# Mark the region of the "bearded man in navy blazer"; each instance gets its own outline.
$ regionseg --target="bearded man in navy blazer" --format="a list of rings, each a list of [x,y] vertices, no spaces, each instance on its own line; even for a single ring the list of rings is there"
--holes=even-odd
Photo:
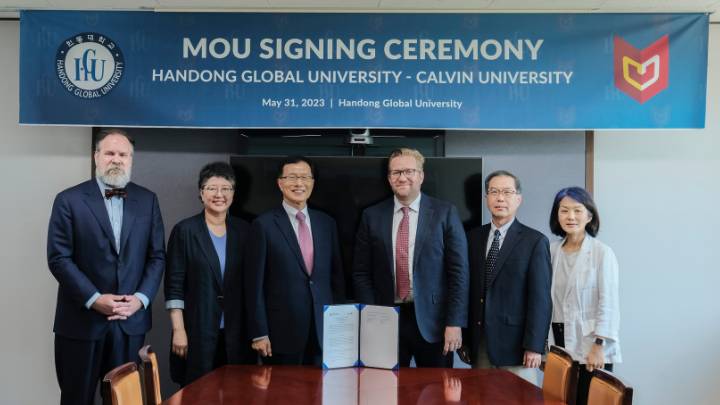
[[[344,280],[336,224],[332,218],[325,213],[306,207],[317,178],[312,162],[303,156],[285,158],[278,168],[277,183],[283,197],[282,205],[262,214],[252,223],[247,250],[246,281],[246,293],[249,329],[253,349],[259,353],[264,364],[321,365],[322,355],[323,306],[344,302]]]
[[[470,270],[470,311],[466,339],[470,354],[463,349],[466,359],[478,368],[504,368],[533,383],[538,384],[538,371],[550,324],[552,305],[550,293],[551,277],[551,267],[548,239],[540,232],[524,225],[517,220],[516,213],[522,201],[521,184],[516,176],[506,171],[496,171],[487,176],[485,182],[487,205],[492,217],[491,222],[468,232]]]
[[[416,149],[401,148],[390,153],[387,178],[395,196],[366,209],[363,213],[357,235],[354,255],[353,278],[356,297],[361,303],[380,305],[400,305],[400,323],[399,362],[402,367],[409,366],[413,356],[418,367],[453,367],[453,351],[460,348],[462,343],[461,328],[466,326],[468,303],[468,267],[466,238],[456,208],[451,204],[426,195],[420,191],[424,178],[423,166],[425,158]]]
[[[61,404],[82,405],[93,403],[98,380],[109,370],[128,361],[136,361],[146,333],[151,327],[151,301],[157,292],[165,266],[163,224],[156,195],[148,190],[130,182],[134,142],[126,132],[116,129],[100,131],[95,146],[94,159],[97,177],[58,193],[54,202],[48,229],[47,252],[50,271],[59,283],[54,327],[56,372],[61,392]]]

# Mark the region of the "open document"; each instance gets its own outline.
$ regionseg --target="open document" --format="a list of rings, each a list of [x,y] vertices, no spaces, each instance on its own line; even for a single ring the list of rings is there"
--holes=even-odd
[[[399,321],[399,311],[397,307],[392,307],[358,304],[347,305],[326,305],[324,309],[323,322],[324,326],[323,335],[323,368],[328,369],[348,367],[367,367],[389,369],[398,369]]]

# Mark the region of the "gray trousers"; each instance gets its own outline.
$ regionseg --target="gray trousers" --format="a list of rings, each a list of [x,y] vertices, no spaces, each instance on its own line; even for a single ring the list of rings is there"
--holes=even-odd
[[[521,365],[517,366],[503,366],[499,367],[492,364],[487,353],[487,343],[484,334],[482,334],[480,340],[477,353],[477,357],[474,359],[473,368],[492,368],[503,369],[508,371],[539,387],[542,387],[542,374],[538,368],[527,368]]]

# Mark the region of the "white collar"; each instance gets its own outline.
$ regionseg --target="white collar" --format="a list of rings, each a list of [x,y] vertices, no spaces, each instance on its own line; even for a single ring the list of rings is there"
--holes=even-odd
[[[282,205],[287,214],[291,217],[296,218],[297,213],[302,211],[306,219],[310,216],[308,216],[308,212],[307,203],[305,206],[302,210],[299,210],[289,204],[284,200],[283,199],[282,204]]]
[[[418,196],[411,204],[407,205],[410,209],[411,210],[415,212],[419,212],[420,202],[422,196],[422,192]],[[397,212],[397,211],[401,210],[402,207],[407,206],[403,204],[398,200],[397,196],[393,196],[394,202],[394,208],[393,212]]]
[[[495,230],[499,230],[502,238],[504,238],[507,233],[507,232],[514,222],[515,221],[515,217],[513,217],[512,220],[503,225],[498,228],[491,219],[490,223],[491,227],[490,228],[490,235],[494,235]]]

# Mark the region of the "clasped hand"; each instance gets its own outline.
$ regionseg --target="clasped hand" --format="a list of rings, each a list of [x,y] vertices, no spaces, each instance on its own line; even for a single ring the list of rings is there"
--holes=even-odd
[[[93,304],[91,308],[100,313],[106,316],[109,321],[116,320],[124,320],[131,316],[143,306],[142,302],[135,295],[126,295],[102,294]]]

